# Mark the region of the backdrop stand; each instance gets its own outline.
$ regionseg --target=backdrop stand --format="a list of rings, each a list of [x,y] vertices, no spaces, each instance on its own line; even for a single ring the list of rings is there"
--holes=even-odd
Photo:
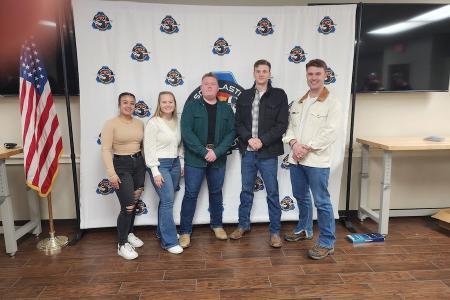
[[[354,228],[350,219],[350,206],[351,184],[352,166],[353,144],[354,119],[355,109],[356,96],[357,82],[357,78],[359,58],[359,52],[361,31],[362,13],[362,9],[363,3],[359,2],[357,9],[357,19],[356,38],[354,58],[354,69],[352,81],[352,96],[351,103],[350,134],[349,139],[348,158],[347,171],[346,194],[346,207],[344,212],[341,212],[340,219],[339,219],[347,229],[351,232],[356,232],[355,228]]]
[[[70,155],[72,167],[73,184],[75,201],[76,208],[77,226],[76,231],[73,237],[69,240],[69,245],[74,245],[83,237],[83,232],[80,228],[80,207],[77,175],[73,135],[71,113],[71,109],[69,92],[67,74],[66,54],[65,47],[65,37],[67,36],[66,31],[67,30],[66,25],[65,13],[66,13],[65,1],[61,1],[59,9],[59,30],[61,45],[62,61],[64,81],[64,90],[66,105],[68,124],[70,144],[70,149],[71,153]]]

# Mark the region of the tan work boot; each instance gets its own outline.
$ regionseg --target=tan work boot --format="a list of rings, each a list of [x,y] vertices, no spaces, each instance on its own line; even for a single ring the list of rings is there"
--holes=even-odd
[[[221,227],[217,227],[219,228],[213,228],[214,233],[216,238],[220,240],[227,240],[228,238],[227,234],[223,228]]]
[[[271,234],[270,237],[270,246],[275,247],[273,248],[278,248],[282,247],[282,242],[280,236],[277,234]]]
[[[186,248],[190,246],[190,234],[181,234],[179,238],[179,243],[182,248]]]
[[[239,227],[237,227],[230,235],[230,239],[237,240],[243,237],[243,235],[249,230],[244,230],[243,228]]]
[[[326,248],[317,244],[315,245],[314,245],[312,249],[308,250],[308,256],[313,259],[319,260],[324,258],[330,255],[334,254],[334,248]]]

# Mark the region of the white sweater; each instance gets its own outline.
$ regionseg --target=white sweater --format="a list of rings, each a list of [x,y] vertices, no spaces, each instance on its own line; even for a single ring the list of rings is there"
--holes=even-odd
[[[148,122],[145,128],[144,137],[144,151],[146,164],[151,170],[153,177],[160,175],[159,169],[158,168],[160,164],[159,161],[160,158],[180,158],[181,167],[184,167],[184,160],[180,129],[178,120],[175,129],[170,128],[162,118],[158,117],[153,117]]]

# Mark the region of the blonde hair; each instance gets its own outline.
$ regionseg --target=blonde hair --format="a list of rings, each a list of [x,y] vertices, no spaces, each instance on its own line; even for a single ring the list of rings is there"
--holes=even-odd
[[[175,106],[174,110],[172,114],[172,118],[177,118],[177,104],[175,96],[172,92],[168,91],[163,91],[159,93],[158,97],[158,101],[156,109],[154,114],[153,117],[161,117],[162,114],[160,102],[161,98],[161,96],[166,95],[171,95],[174,101]]]

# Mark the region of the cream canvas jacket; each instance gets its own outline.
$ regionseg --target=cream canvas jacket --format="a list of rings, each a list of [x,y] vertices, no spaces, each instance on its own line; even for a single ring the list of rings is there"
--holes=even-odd
[[[296,139],[298,143],[304,144],[309,146],[314,149],[307,154],[305,158],[298,163],[306,166],[323,168],[330,167],[330,147],[336,139],[338,129],[341,125],[342,113],[340,104],[336,98],[331,95],[328,89],[324,88],[322,92],[313,103],[309,106],[309,110],[306,114],[304,121],[305,123],[302,132],[300,132],[300,124],[302,113],[304,108],[303,101],[308,98],[309,91],[299,100],[294,102],[290,109],[289,123],[288,128],[282,141],[287,144],[293,139]],[[298,164],[293,158],[292,151],[289,155],[289,163],[294,164]]]

